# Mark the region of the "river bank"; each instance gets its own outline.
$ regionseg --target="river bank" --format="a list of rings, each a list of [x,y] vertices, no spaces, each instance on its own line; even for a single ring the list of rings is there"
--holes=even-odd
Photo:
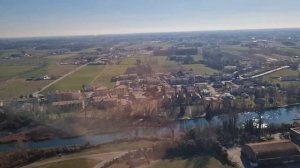
[[[60,137],[57,137],[41,141],[27,141],[23,142],[24,147],[28,149],[48,148],[52,147],[56,147],[70,145],[82,145],[88,143],[95,145],[98,144],[110,142],[115,140],[128,139],[138,138],[161,137],[170,137],[175,135],[173,134],[179,134],[190,128],[199,128],[204,127],[207,125],[221,125],[223,121],[227,119],[229,115],[225,115],[215,116],[208,120],[204,118],[198,118],[187,120],[182,120],[174,121],[169,124],[162,125],[158,125],[151,127],[149,125],[141,126],[132,126],[124,127],[117,129],[113,130],[106,130],[106,133],[99,131],[100,132],[94,131],[88,132],[85,134],[73,137],[64,136]],[[295,119],[300,119],[300,104],[294,104],[296,105],[291,105],[274,109],[264,110],[262,114],[263,122],[267,124],[289,124],[293,123]],[[237,117],[238,124],[242,124],[249,119],[254,119],[258,117],[257,113],[253,112],[249,112],[245,113],[239,113]],[[0,151],[4,152],[9,151],[15,149],[17,142],[12,143],[0,144]]]

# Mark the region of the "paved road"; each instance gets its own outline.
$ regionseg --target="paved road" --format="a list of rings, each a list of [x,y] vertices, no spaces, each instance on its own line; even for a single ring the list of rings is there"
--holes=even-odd
[[[278,68],[277,68],[263,73],[255,75],[249,78],[256,78],[267,75],[280,70],[289,68],[291,66],[283,66]]]
[[[29,165],[27,165],[21,168],[33,168],[49,164],[64,161],[78,159],[83,159],[81,158],[89,159],[98,160],[100,163],[93,167],[96,168],[100,168],[106,163],[114,159],[114,158],[118,158],[128,153],[127,151],[121,151],[117,152],[103,153],[97,154],[93,154],[80,156],[68,157],[67,155],[60,158],[54,160],[46,161],[36,162]]]
[[[57,79],[49,84],[45,86],[38,91],[32,94],[35,96],[41,92],[48,88],[54,84],[60,81],[70,75],[84,67],[88,64],[89,63],[82,65],[73,70]]]

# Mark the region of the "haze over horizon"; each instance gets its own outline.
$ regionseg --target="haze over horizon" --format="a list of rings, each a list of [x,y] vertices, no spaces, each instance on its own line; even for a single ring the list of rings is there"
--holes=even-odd
[[[300,23],[298,19],[300,15],[298,8],[300,1],[296,0],[283,1],[279,0],[212,0],[209,1],[199,0],[182,1],[178,0],[166,0],[162,1],[156,0],[129,0],[125,1],[111,0],[90,0],[86,1],[80,0],[28,0],[24,1],[20,0],[0,0],[0,38],[17,37],[59,36],[82,35],[118,34],[137,33],[160,32],[175,32],[192,31],[215,30],[257,29],[274,28],[300,28]]]

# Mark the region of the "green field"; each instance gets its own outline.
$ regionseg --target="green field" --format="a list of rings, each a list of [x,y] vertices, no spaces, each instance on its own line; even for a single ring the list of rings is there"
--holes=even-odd
[[[161,142],[162,141],[151,140],[143,139],[145,140],[140,139],[142,140],[134,140],[125,142],[113,143],[104,144],[98,147],[90,148],[77,153],[68,154],[63,156],[63,158],[66,158],[71,159],[76,157],[80,157],[82,156],[95,154],[104,153],[114,152],[121,151],[135,150],[144,147],[151,147]],[[53,157],[51,158],[50,158],[40,161],[41,163],[50,161],[54,161],[57,159],[61,159],[61,157]]]
[[[22,96],[28,95],[38,90],[50,82],[48,81],[25,81],[25,79],[20,78],[16,78],[14,79],[10,79],[4,82],[1,82],[0,87],[0,99],[4,99],[5,100],[13,98],[17,98],[22,95],[24,95]]]
[[[22,65],[16,66],[18,65],[14,65],[10,66],[0,66],[0,79],[5,79],[14,77],[19,75],[34,68],[34,66],[32,65]]]
[[[201,64],[189,64],[187,65],[183,65],[183,67],[184,67],[188,70],[192,69],[192,71],[196,74],[201,75],[208,74],[206,75],[211,75],[215,73],[216,73],[220,72],[216,70],[206,66],[207,65]]]
[[[187,159],[179,158],[171,159],[161,160],[148,167],[149,168],[169,168],[167,167],[174,168],[229,168],[229,166],[225,166],[219,161],[212,157],[204,156],[199,156],[197,157],[192,157]]]
[[[41,166],[36,167],[39,168],[76,168],[74,167],[83,168],[92,168],[96,165],[102,161],[91,159],[81,158],[83,159],[77,159],[62,161],[52,163]]]
[[[289,85],[300,84],[300,82],[298,81],[280,81],[278,78],[282,76],[298,76],[300,72],[295,70],[287,69],[282,69],[284,70],[277,71],[275,72],[262,77],[261,79],[264,81],[270,82],[273,83],[279,83],[279,84],[284,86]]]
[[[0,62],[0,100],[3,99],[7,100],[8,99],[16,98],[22,95],[28,95],[38,90],[44,86],[50,83],[52,81],[26,81],[27,78],[33,78],[45,75],[53,76],[57,78],[75,69],[78,65],[60,65],[59,62],[77,55],[73,53],[67,53],[63,55],[47,56],[41,56],[47,54],[47,51],[35,51],[34,55],[39,55],[40,57],[29,57],[17,59],[6,59]],[[11,54],[11,51],[2,51],[2,56],[6,56]]]
[[[244,52],[248,51],[250,49],[247,47],[242,47],[239,45],[224,45],[222,46],[221,47],[221,51],[235,55],[239,55]]]
[[[49,75],[57,78],[73,70],[78,66],[74,65],[61,65],[58,63],[76,56],[76,53],[67,53],[62,55],[57,55],[39,58],[26,58],[14,60],[8,60],[0,66],[0,99],[7,99],[16,98],[22,95],[27,95],[39,90],[44,86],[50,83],[52,81],[26,81],[27,78],[36,77],[43,75]],[[155,72],[172,72],[187,69],[185,70],[192,69],[197,74],[212,74],[218,71],[201,64],[185,65],[172,61],[168,60],[166,56],[140,56],[138,57],[130,57],[123,59],[119,65],[101,65],[87,66],[74,73],[48,88],[44,92],[60,90],[58,91],[73,91],[81,89],[83,84],[90,84],[93,86],[102,86],[113,87],[113,83],[111,82],[111,78],[125,73],[128,67],[135,66],[137,58],[146,64],[150,64]],[[201,60],[203,59],[201,55],[192,56],[196,59],[194,60]]]
[[[139,59],[143,62],[142,63],[151,65],[153,70],[156,72],[167,72],[176,71],[182,69],[182,67],[177,63],[173,61],[168,60],[167,57],[168,56],[143,56],[139,57],[130,57],[123,60],[121,64],[124,65],[132,65],[132,66],[136,64],[136,60]]]
[[[61,91],[73,91],[81,89],[83,84],[89,84],[97,77],[99,73],[101,73],[105,66],[103,65],[89,65],[84,67],[72,74],[45,90],[45,92],[50,91],[60,90]]]
[[[125,73],[128,67],[130,67],[130,65],[106,65],[104,69],[95,77],[91,84],[94,86],[102,86],[113,87],[113,82],[112,84],[111,79],[114,75],[115,76],[121,75]]]
[[[203,60],[203,56],[200,54],[198,55],[191,56],[193,57],[195,61],[198,61]]]
[[[297,56],[300,56],[300,49],[296,49],[294,50]]]

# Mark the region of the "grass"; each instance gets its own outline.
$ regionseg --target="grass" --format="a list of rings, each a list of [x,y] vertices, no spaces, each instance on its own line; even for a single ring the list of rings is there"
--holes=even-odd
[[[101,73],[105,66],[103,65],[89,65],[84,67],[67,77],[55,84],[48,88],[45,92],[50,91],[60,90],[61,91],[72,90],[72,91],[81,89],[82,85],[85,84],[89,84],[96,78],[99,73]]]
[[[191,56],[193,57],[195,61],[199,61],[203,60],[203,56],[200,54],[198,55]]]
[[[26,81],[27,78],[36,77],[43,75],[47,75],[52,76],[59,77],[69,72],[77,67],[76,65],[58,65],[62,60],[69,59],[76,56],[76,53],[67,53],[60,55],[48,55],[48,50],[28,50],[27,52],[31,54],[31,57],[27,57],[16,59],[5,59],[0,61],[0,99],[8,100],[10,99],[19,97],[21,95],[28,95],[38,90],[52,81]],[[1,57],[5,57],[9,56],[14,53],[21,53],[17,50],[1,50],[0,53]]]
[[[153,70],[156,72],[167,72],[176,71],[182,69],[182,68],[179,64],[174,61],[171,61],[167,59],[167,56],[143,56],[139,57],[131,57],[127,58],[122,61],[121,65],[129,65],[134,66],[136,62],[137,59],[139,59],[143,62],[142,63],[151,65]]]
[[[57,77],[62,76],[62,75],[67,73],[75,69],[76,69],[77,65],[50,65],[46,67],[46,71],[48,75],[54,76]]]
[[[161,141],[149,140],[144,140],[140,139],[142,140],[134,140],[125,142],[113,143],[104,144],[98,147],[93,148],[84,150],[80,152],[66,155],[62,156],[65,158],[71,158],[81,156],[94,154],[105,153],[121,151],[135,150],[140,148],[143,147],[151,147],[156,144],[160,142]],[[42,161],[42,162],[56,160],[56,159],[60,159],[60,157],[54,157]]]
[[[211,75],[215,73],[218,73],[218,71],[209,67],[205,66],[207,65],[201,64],[189,64],[187,65],[181,65],[184,67],[189,70],[190,69],[192,69],[195,74],[202,75],[206,74]]]
[[[166,56],[150,56],[152,57],[147,56],[149,57],[144,57],[142,60],[142,62],[146,63],[151,65],[153,70],[156,72],[167,72],[176,71],[182,69],[182,68],[179,64],[174,61],[172,61],[168,60]]]
[[[300,84],[300,82],[298,81],[280,81],[278,78],[282,76],[298,76],[299,72],[295,70],[287,69],[282,69],[284,70],[280,70],[275,72],[262,77],[261,79],[264,81],[270,82],[273,83],[279,83],[281,85],[285,86],[287,85]]]
[[[24,95],[22,96],[28,95],[41,88],[50,82],[51,81],[25,81],[25,79],[19,78],[14,78],[16,79],[11,79],[0,83],[0,99],[4,99],[5,100],[14,98],[18,98],[20,95]]]
[[[149,140],[144,139],[146,140],[140,139],[142,140],[127,141],[129,142],[114,143],[105,144],[97,148],[90,150],[83,151],[83,153],[93,154],[97,153],[101,153],[112,152],[119,151],[134,150],[143,147],[150,147],[160,142],[161,141]]]
[[[294,49],[295,54],[298,56],[300,56],[300,49]]]
[[[130,67],[130,64],[126,65],[106,65],[104,69],[96,76],[92,82],[91,82],[93,86],[106,86],[110,88],[114,87],[113,86],[113,82],[112,84],[111,79],[114,75],[115,76],[121,75],[125,73],[128,67]]]
[[[0,66],[0,79],[3,78],[9,78],[14,77],[19,75],[25,71],[28,71],[34,68],[34,66],[30,65],[20,65],[18,66],[15,65],[11,66]]]
[[[148,167],[151,168],[165,168],[169,167],[176,168],[229,168],[229,166],[226,166],[222,165],[222,163],[216,159],[212,157],[206,156],[196,156],[198,157],[194,157],[186,159],[181,158],[169,159],[161,160]]]
[[[92,168],[99,163],[101,162],[98,160],[82,158],[80,159],[69,160],[57,162],[48,164],[41,166],[36,167],[39,168],[76,168],[74,167],[83,168]]]
[[[227,53],[229,53],[235,55],[240,55],[241,53],[249,50],[250,49],[246,47],[242,47],[239,45],[222,45],[221,48],[221,50]]]

